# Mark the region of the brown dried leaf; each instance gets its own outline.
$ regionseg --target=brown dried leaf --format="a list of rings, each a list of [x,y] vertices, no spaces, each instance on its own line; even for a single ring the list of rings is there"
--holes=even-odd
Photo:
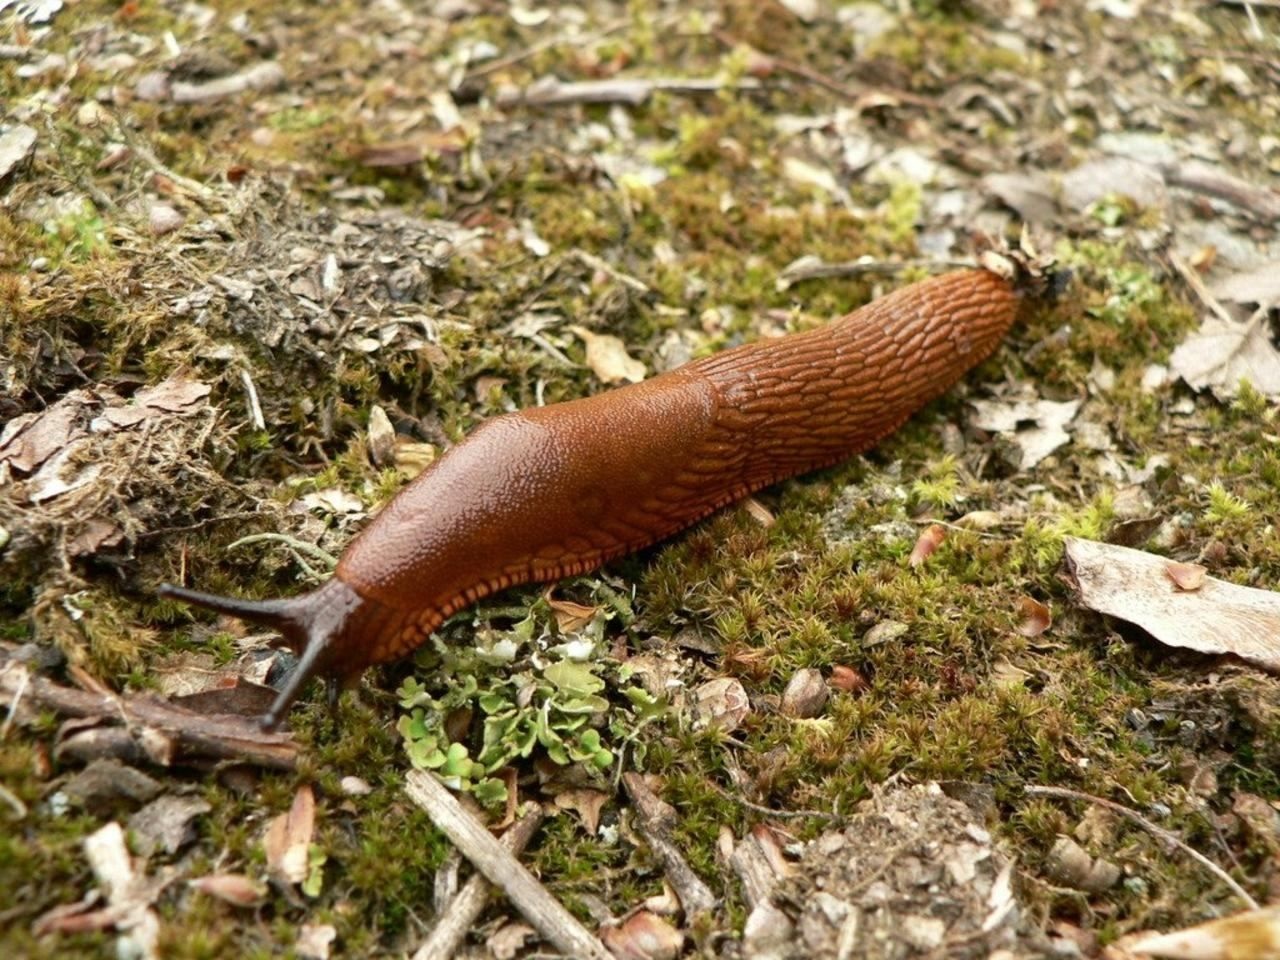
[[[265,898],[266,891],[261,884],[249,877],[242,874],[215,874],[190,880],[189,885],[199,891],[222,900],[235,906],[244,907],[255,906]]]
[[[594,835],[598,828],[601,811],[610,798],[608,794],[595,790],[582,788],[566,790],[556,795],[555,803],[558,808],[575,812],[579,817],[589,833]]]
[[[1052,615],[1048,606],[1028,596],[1019,597],[1017,605],[1017,612],[1020,618],[1020,623],[1016,629],[1019,634],[1025,637],[1032,638],[1040,636],[1048,630],[1052,624]]]
[[[263,840],[269,871],[276,877],[289,884],[301,883],[307,877],[309,847],[313,836],[315,806],[313,793],[310,785],[304,784],[297,789],[290,812],[275,817],[271,822]]]
[[[683,934],[663,919],[645,910],[640,910],[620,925],[603,927],[600,932],[601,939],[618,960],[672,960],[680,954],[684,940]]]
[[[1200,328],[1173,351],[1169,364],[1172,374],[1181,378],[1195,390],[1211,389],[1218,398],[1230,398],[1236,394],[1241,379],[1247,379],[1254,388],[1268,396],[1280,396],[1280,352],[1271,341],[1269,327],[1264,315],[1242,323],[1231,322],[1211,313],[1204,320]]]
[[[1271,906],[1248,911],[1167,934],[1154,934],[1141,937],[1126,945],[1128,952],[1187,960],[1263,960],[1280,956],[1280,906]]]
[[[859,692],[867,688],[868,684],[866,678],[856,669],[845,665],[837,664],[832,667],[830,684],[840,690],[851,693]]]
[[[1208,572],[1206,568],[1198,564],[1171,561],[1166,564],[1165,571],[1169,578],[1180,590],[1189,592],[1198,590],[1204,585]]]
[[[10,421],[0,433],[0,465],[7,464],[20,473],[31,473],[56,453],[63,449],[84,432],[76,426],[76,418],[87,401],[87,393],[77,391],[38,414],[25,414]]]
[[[737,729],[750,712],[750,704],[745,689],[739,681],[733,678],[717,678],[702,684],[693,690],[693,704],[696,726],[701,727],[715,726],[727,733]]]
[[[330,953],[330,948],[337,935],[335,926],[327,924],[304,924],[300,929],[298,938],[294,946],[296,953],[307,960],[328,960]]]
[[[579,325],[573,325],[569,329],[581,338],[586,346],[586,364],[603,383],[612,383],[624,380],[634,383],[645,379],[646,371],[644,364],[629,355],[622,340],[611,335],[596,334]]]
[[[557,624],[560,630],[567,633],[580,630],[591,622],[599,611],[597,606],[580,604],[569,600],[553,598],[548,592],[546,599],[556,618]]]
[[[92,425],[94,431],[102,432],[111,428],[129,428],[154,417],[166,414],[191,414],[203,407],[203,402],[212,390],[209,384],[191,379],[182,374],[175,374],[158,384],[139,390],[130,403],[107,407]]]
[[[513,960],[528,942],[536,940],[537,934],[533,927],[521,921],[505,923],[485,941],[487,948],[496,960]]]
[[[938,548],[945,541],[947,534],[945,528],[939,524],[932,524],[921,532],[914,546],[909,558],[909,565],[914,568],[924,563]]]
[[[1138,550],[1094,541],[1066,538],[1066,561],[1081,601],[1089,609],[1136,624],[1162,643],[1210,654],[1233,654],[1271,671],[1280,672],[1280,595],[1272,591],[1248,588],[1207,576],[1199,590],[1188,592],[1179,589],[1168,575],[1169,560]]]
[[[771,511],[762,503],[754,497],[748,497],[742,504],[752,518],[763,527],[768,528],[774,525],[776,519]]]

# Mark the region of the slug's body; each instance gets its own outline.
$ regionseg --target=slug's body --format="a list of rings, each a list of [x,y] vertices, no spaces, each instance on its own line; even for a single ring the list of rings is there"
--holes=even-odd
[[[837,462],[874,445],[993,351],[1017,315],[1021,297],[1009,280],[986,269],[949,273],[906,287],[817,330],[728,350],[643,382],[580,400],[503,415],[486,422],[404,489],[346,549],[330,582],[301,597],[256,603],[216,597],[165,585],[163,593],[279,628],[302,661],[264,722],[274,726],[313,674],[346,680],[371,665],[402,657],[420,645],[445,618],[479,598],[511,585],[578,574],[676,533],[728,503],[785,478]]]

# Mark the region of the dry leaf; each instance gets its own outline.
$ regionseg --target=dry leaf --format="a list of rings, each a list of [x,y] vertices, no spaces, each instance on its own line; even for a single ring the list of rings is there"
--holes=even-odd
[[[551,597],[548,590],[546,597],[548,604],[555,615],[558,627],[563,633],[570,633],[580,630],[591,622],[599,611],[599,607]]]
[[[1175,562],[1166,563],[1165,572],[1180,591],[1198,591],[1203,585],[1208,573],[1206,568],[1198,564]]]
[[[1157,168],[1133,159],[1116,155],[1087,162],[1065,174],[1062,179],[1061,201],[1070,209],[1082,211],[1095,202],[1113,194],[1126,196],[1142,207],[1163,207],[1168,199],[1163,176]]]
[[[524,922],[516,921],[505,924],[489,937],[485,944],[496,960],[511,960],[518,955],[526,943],[537,939],[537,934],[533,927]]]
[[[774,525],[776,519],[770,510],[762,503],[754,497],[749,497],[743,501],[743,505],[751,517],[763,527],[768,528]]]
[[[1019,468],[1028,470],[1071,439],[1065,428],[1074,420],[1081,402],[1078,400],[1059,402],[1043,400],[1023,401],[970,400],[976,414],[970,420],[973,426],[1008,437],[1020,450]]]
[[[210,385],[204,382],[192,380],[181,374],[176,374],[158,384],[139,390],[130,403],[107,407],[90,425],[93,432],[107,432],[116,428],[128,428],[157,416],[174,413],[186,415],[196,412],[204,406],[204,400],[211,391]]]
[[[947,534],[945,528],[939,524],[932,524],[921,532],[914,546],[909,558],[909,565],[914,568],[924,563],[938,548],[945,541]]]
[[[1249,321],[1234,323],[1212,314],[1206,317],[1198,331],[1176,348],[1169,361],[1170,370],[1196,390],[1211,389],[1218,398],[1230,398],[1236,394],[1241,379],[1247,379],[1255,389],[1268,396],[1280,396],[1280,353],[1272,342],[1266,316],[1262,313]]]
[[[566,790],[555,795],[555,803],[558,808],[575,812],[589,833],[593,835],[597,832],[601,810],[609,799],[609,795],[597,790],[584,788]]]
[[[263,841],[269,871],[276,877],[289,884],[301,883],[307,877],[309,852],[314,826],[315,803],[311,786],[304,784],[296,792],[291,809],[287,814],[281,814],[271,821]]]
[[[0,433],[0,465],[7,464],[20,473],[31,473],[81,435],[83,431],[74,424],[81,408],[89,402],[87,391],[77,391],[38,414],[23,414],[8,422]]]
[[[1187,960],[1273,960],[1280,955],[1280,906],[1270,906],[1215,920],[1172,933],[1145,936],[1125,945],[1128,952]]]
[[[680,955],[684,940],[684,935],[665,920],[645,910],[640,910],[620,925],[602,927],[600,937],[610,952],[619,960],[671,960]]]
[[[586,364],[603,383],[612,383],[624,380],[634,383],[643,380],[646,374],[646,369],[643,363],[629,356],[624,343],[618,337],[596,334],[578,325],[573,325],[569,329],[580,337],[586,345]]]
[[[737,729],[750,711],[750,704],[745,689],[739,681],[733,678],[717,678],[702,684],[693,690],[693,708],[695,715],[695,725],[699,728],[714,726],[727,733]]]
[[[864,676],[856,669],[845,665],[837,664],[832,667],[831,676],[829,681],[831,685],[844,692],[853,693],[866,689],[868,684]]]
[[[1206,576],[1201,588],[1193,592],[1184,592],[1169,578],[1169,559],[1126,547],[1075,538],[1066,538],[1066,559],[1081,602],[1089,609],[1136,624],[1162,643],[1210,654],[1233,654],[1271,671],[1280,672],[1280,595],[1272,591],[1244,587]]]
[[[250,907],[257,905],[265,897],[266,891],[258,882],[242,874],[214,874],[189,881],[189,885],[200,892],[216,897],[235,906]]]
[[[197,817],[209,812],[213,808],[200,797],[167,795],[158,798],[133,815],[128,822],[129,830],[134,839],[135,847],[142,855],[149,856],[159,849],[172,855],[197,837],[192,822]]]
[[[370,409],[367,430],[370,457],[375,465],[381,467],[394,466],[396,461],[396,434],[388,416],[382,406],[374,404]]]
[[[1038,637],[1049,629],[1052,623],[1052,615],[1048,606],[1028,596],[1019,597],[1017,611],[1021,621],[1016,629],[1020,635],[1030,638]]]
[[[1280,261],[1274,261],[1253,269],[1236,273],[1215,284],[1212,289],[1213,295],[1222,301],[1243,304],[1280,304]]]
[[[328,924],[304,924],[300,929],[294,948],[296,953],[307,960],[328,960],[330,953],[330,948],[336,937],[336,928]]]
[[[1057,207],[1053,183],[1048,174],[1038,171],[995,173],[984,176],[982,183],[985,190],[1017,213],[1022,220],[1032,224],[1047,223],[1057,216]]]

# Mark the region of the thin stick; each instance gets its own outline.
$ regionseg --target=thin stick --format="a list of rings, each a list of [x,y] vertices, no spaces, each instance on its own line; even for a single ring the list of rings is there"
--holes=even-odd
[[[650,791],[640,774],[630,773],[623,776],[622,782],[631,798],[638,816],[637,825],[654,855],[662,865],[667,879],[678,895],[687,917],[714,909],[717,902],[715,895],[693,870],[671,837],[670,822],[675,820],[675,810]]]
[[[895,275],[907,269],[924,269],[932,272],[973,267],[973,262],[917,259],[898,261],[885,261],[863,260],[828,263],[817,257],[806,256],[795,261],[782,270],[776,284],[781,291],[795,283],[807,280],[870,275]]]
[[[1180,275],[1184,281],[1205,307],[1226,323],[1235,327],[1237,321],[1213,295],[1196,272],[1174,252],[1170,251],[1168,255],[1170,263]]]
[[[613,23],[598,31],[578,37],[567,38],[558,35],[544,40],[515,53],[493,60],[466,73],[462,78],[463,82],[471,81],[514,65],[545,51],[559,45],[584,46],[605,38],[629,26],[633,22],[628,18]]]
[[[449,902],[427,939],[412,956],[412,960],[447,960],[458,955],[461,944],[488,903],[494,891],[494,886],[479,873],[475,873]],[[502,835],[500,843],[513,856],[520,854],[533,837],[544,818],[544,809],[539,805],[535,805]]]
[[[434,823],[463,853],[487,879],[501,889],[512,903],[545,938],[564,954],[593,960],[614,960],[599,939],[590,932],[559,903],[518,860],[469,813],[463,809],[451,792],[429,772],[414,769],[406,776],[407,795],[428,813]]]
[[[794,819],[808,818],[825,820],[829,822],[842,822],[849,819],[843,815],[811,810],[778,810],[754,803],[738,795],[733,794],[721,786],[711,781],[707,781],[708,785],[723,797],[748,809],[768,816],[783,819]]]
[[[1130,819],[1158,838],[1186,853],[1225,884],[1251,909],[1258,909],[1258,904],[1244,889],[1219,866],[1191,847],[1170,831],[1154,823],[1135,811],[1113,801],[1066,788],[1032,785],[1026,785],[1023,790],[1027,795],[1077,800],[1096,804]]]

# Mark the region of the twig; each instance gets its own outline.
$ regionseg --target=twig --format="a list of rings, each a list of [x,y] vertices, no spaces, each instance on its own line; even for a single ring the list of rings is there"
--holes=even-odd
[[[434,823],[464,854],[486,878],[502,890],[511,902],[548,941],[565,954],[590,960],[614,960],[599,939],[579,923],[498,840],[493,837],[471,814],[464,810],[450,791],[429,772],[414,769],[406,776],[407,795],[428,813]]]
[[[412,960],[447,960],[458,955],[461,944],[490,900],[495,887],[478,872],[471,877],[458,893],[451,899],[427,939],[412,956]],[[522,852],[534,835],[544,818],[543,807],[536,805],[505,832],[500,841],[501,845],[514,856]]]
[[[750,48],[754,57],[759,58],[772,69],[792,75],[822,88],[854,103],[860,109],[880,104],[888,98],[912,105],[935,109],[939,106],[939,101],[934,98],[892,88],[867,88],[860,90],[854,89],[802,64],[780,58],[763,52],[739,40],[724,30],[715,30],[714,37],[730,49],[742,46]]]
[[[1155,836],[1189,855],[1226,885],[1251,909],[1258,909],[1258,904],[1244,889],[1219,866],[1181,840],[1176,834],[1154,823],[1136,811],[1110,800],[1066,788],[1032,785],[1026,785],[1023,790],[1027,795],[1052,797],[1094,803],[1123,816],[1133,821]]]
[[[227,549],[234,549],[260,542],[278,542],[298,553],[305,554],[325,564],[331,571],[337,564],[338,560],[326,551],[316,545],[285,534],[275,533],[262,533],[249,535],[239,539],[230,544]]]
[[[522,105],[531,106],[555,106],[575,104],[596,104],[619,103],[635,106],[643,104],[657,91],[681,95],[703,95],[716,93],[723,89],[748,90],[760,89],[760,83],[752,78],[740,78],[734,82],[717,78],[616,78],[595,81],[563,82],[549,75],[525,87],[506,87],[499,89],[495,97],[496,104],[503,108]]]
[[[1240,210],[1244,214],[1264,223],[1272,223],[1280,219],[1280,194],[1266,188],[1258,186],[1205,163],[1191,161],[1176,164],[1171,163],[1161,166],[1162,173],[1171,184],[1224,201]]]
[[[472,81],[517,64],[555,46],[566,45],[577,47],[585,46],[607,37],[631,25],[632,21],[630,18],[617,21],[595,32],[578,37],[567,38],[559,35],[548,38],[520,51],[488,62],[464,74],[462,82]]]
[[[821,819],[830,822],[845,822],[848,818],[843,815],[812,810],[783,810],[775,809],[754,803],[738,795],[733,794],[718,784],[711,781],[707,781],[710,786],[723,797],[748,809],[768,816],[782,819],[801,818]]]
[[[972,262],[946,260],[918,259],[898,261],[879,261],[862,259],[855,261],[829,263],[816,256],[809,255],[795,260],[781,271],[776,282],[777,288],[783,291],[798,282],[813,279],[859,276],[870,274],[892,276],[908,269],[922,269],[934,272],[938,271],[972,267]]]
[[[616,268],[601,258],[581,249],[572,250],[572,255],[587,267],[606,274],[631,289],[643,295],[647,295],[650,291],[650,287],[642,281]]]
[[[1168,255],[1170,263],[1180,275],[1184,281],[1205,307],[1230,326],[1235,326],[1237,321],[1213,295],[1196,272],[1174,252],[1170,251]]]
[[[669,824],[675,820],[675,810],[650,790],[638,773],[627,773],[621,780],[633,803],[638,816],[637,824],[655,856],[662,863],[665,875],[679,897],[687,917],[714,909],[717,901],[713,893],[692,869],[670,836]]]
[[[95,693],[64,686],[31,673],[25,665],[15,659],[10,645],[0,645],[0,703],[15,705],[21,690],[24,701],[68,717],[121,721],[140,742],[143,753],[161,765],[197,758],[240,760],[275,769],[292,770],[295,766],[298,748],[290,733],[262,732],[255,719],[231,714],[211,714],[193,711],[150,694],[127,695]]]
[[[242,368],[240,372],[242,383],[246,392],[251,422],[254,429],[261,432],[265,430],[265,420],[255,385],[247,368]]]

